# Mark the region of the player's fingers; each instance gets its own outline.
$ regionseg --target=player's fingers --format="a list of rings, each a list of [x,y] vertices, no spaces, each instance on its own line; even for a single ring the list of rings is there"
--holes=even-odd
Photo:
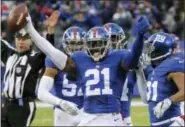
[[[31,21],[31,18],[29,14],[28,15],[26,18],[27,21]]]
[[[49,17],[46,15],[45,16],[45,17],[47,21]]]
[[[59,12],[58,11],[54,11],[54,14],[57,18],[59,16]]]
[[[58,18],[58,16],[59,16],[57,11],[55,11],[51,14],[51,18],[54,19]]]

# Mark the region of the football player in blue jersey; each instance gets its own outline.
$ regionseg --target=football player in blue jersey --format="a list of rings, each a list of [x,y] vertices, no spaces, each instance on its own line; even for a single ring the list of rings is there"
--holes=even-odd
[[[73,112],[68,112],[68,107],[65,106],[66,104],[69,105],[76,107],[77,104],[78,109],[81,109],[83,105],[83,98],[82,89],[81,89],[78,81],[71,81],[67,79],[66,73],[63,72],[59,70],[49,57],[47,57],[45,61],[45,64],[46,68],[44,74],[41,79],[38,91],[38,98],[43,101],[48,103],[54,105],[54,126],[73,126],[77,125],[80,119],[78,117],[80,116],[74,116]],[[83,38],[85,34],[85,31],[78,27],[70,27],[64,32],[62,42],[61,42],[64,49],[67,54],[71,56],[74,51],[79,51],[83,49]],[[58,20],[57,15],[59,14],[57,13],[56,12],[55,16],[50,17],[50,21],[49,19],[47,20],[48,24],[48,33],[50,34],[54,34],[54,28]],[[54,41],[54,35],[53,38],[46,38],[50,41]]]
[[[180,40],[178,36],[174,34],[171,34],[172,38],[173,37],[175,45],[176,45],[175,52],[175,54],[176,56],[181,58],[184,59],[185,55],[184,56],[184,51],[180,50],[180,45],[179,47],[180,43]],[[181,112],[184,116],[184,102],[185,101],[181,102]]]
[[[176,46],[174,42],[174,38],[170,35],[169,34],[160,32],[153,35],[146,41],[146,50],[145,50],[150,58],[151,64],[150,69],[148,69],[147,74],[147,89],[146,93],[147,97],[147,101],[149,106],[150,122],[152,126],[184,126],[184,120],[180,117],[181,115],[180,106],[180,102],[184,100],[184,61],[185,60],[180,57],[176,56]]]
[[[118,50],[109,52],[110,44],[108,33],[101,27],[96,27],[92,28],[86,33],[85,38],[85,48],[86,52],[75,52],[71,57],[53,47],[47,40],[40,36],[33,26],[30,18],[28,15],[27,20],[26,28],[31,37],[35,42],[35,43],[43,52],[49,56],[59,69],[64,71],[78,79],[83,87],[84,91],[84,113],[81,121],[79,125],[80,126],[84,125],[89,126],[97,126],[95,125],[104,126],[116,126],[123,125],[121,116],[120,111],[120,99],[123,85],[118,83],[117,82],[117,75],[119,70],[122,69],[126,75],[128,70],[133,68],[137,65],[143,46],[143,36],[145,32],[149,29],[149,24],[148,20],[144,17],[140,18],[137,23],[137,30],[138,34],[136,39],[131,50]],[[73,109],[73,106],[67,105],[69,107],[69,110]]]
[[[83,106],[83,98],[82,89],[80,86],[79,81],[71,81],[67,79],[67,75],[66,73],[59,70],[49,57],[47,57],[45,61],[45,65],[46,67],[45,72],[41,80],[38,95],[39,99],[47,102],[51,104],[53,104],[53,102],[57,102],[55,103],[54,118],[54,126],[76,126],[78,123],[80,119],[77,118],[77,117],[67,113],[65,112],[68,112],[68,109],[65,109],[64,103],[69,103],[67,104],[74,105],[71,103],[75,103],[80,110]],[[64,32],[63,37],[62,43],[65,51],[67,53],[71,56],[73,52],[77,51],[81,51],[83,48],[83,38],[85,34],[85,31],[78,27],[70,27]],[[48,92],[52,89],[50,88],[52,88],[54,92],[53,95]],[[57,97],[53,97],[54,94]]]
[[[122,70],[119,74],[119,79],[121,84],[124,84],[121,98],[121,112],[123,119],[123,124],[126,126],[133,126],[132,120],[130,115],[131,107],[131,101],[133,93],[133,91],[136,79],[135,78],[135,73],[133,71],[129,71],[127,77],[126,82],[125,80],[124,73],[122,76]],[[126,49],[127,47],[127,43],[125,33],[122,28],[118,25],[114,23],[107,23],[102,27],[108,32],[111,43],[112,49],[115,50],[122,49]]]

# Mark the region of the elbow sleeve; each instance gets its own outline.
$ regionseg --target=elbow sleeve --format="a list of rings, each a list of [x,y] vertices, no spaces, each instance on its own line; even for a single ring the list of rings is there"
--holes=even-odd
[[[48,76],[43,76],[41,79],[38,91],[38,99],[40,99],[40,100],[53,105],[59,105],[59,104],[61,100],[62,99],[60,99],[57,97],[56,97],[50,93],[50,89],[53,87],[54,79]]]
[[[60,70],[63,70],[66,64],[67,58],[68,58],[66,54],[57,49],[50,43],[37,32],[31,23],[28,23],[27,28],[28,26],[28,33],[30,34],[31,38],[39,49],[52,59],[52,60],[57,66]]]

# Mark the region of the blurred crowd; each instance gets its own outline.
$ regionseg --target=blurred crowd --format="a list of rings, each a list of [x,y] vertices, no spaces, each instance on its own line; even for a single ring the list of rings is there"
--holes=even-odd
[[[123,0],[74,0],[68,1],[70,0],[28,0],[30,1],[24,0],[19,0],[15,1],[2,1],[1,10],[1,16],[2,14],[1,23],[1,36],[9,42],[13,42],[13,33],[7,29],[7,18],[10,11],[12,7],[21,2],[23,2],[27,4],[33,22],[38,31],[44,36],[46,34],[45,23],[46,16],[49,16],[54,10],[58,10],[60,14],[60,20],[56,28],[56,42],[60,42],[60,40],[65,29],[72,25],[76,25],[87,30],[94,26],[99,26],[103,25],[108,22],[114,22],[118,24],[123,28],[126,33],[127,37],[130,38],[134,36],[133,31],[133,26],[139,17],[144,15],[147,16],[150,21],[151,25],[151,32],[163,31],[166,32],[173,33],[180,37],[181,40],[184,40],[184,30],[182,26],[184,26],[184,0]]]

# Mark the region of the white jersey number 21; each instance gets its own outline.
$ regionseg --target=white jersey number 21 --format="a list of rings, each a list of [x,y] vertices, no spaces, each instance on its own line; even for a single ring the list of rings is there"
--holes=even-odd
[[[110,69],[108,68],[103,68],[101,71],[97,69],[90,69],[85,72],[85,77],[87,78],[91,76],[94,78],[89,80],[88,80],[85,85],[86,87],[86,95],[88,96],[101,95],[102,92],[102,95],[111,95],[113,92],[111,88],[110,87]],[[100,81],[100,76],[103,75],[104,79],[104,88],[102,89],[97,87],[97,88],[92,89],[92,87],[96,87],[96,85],[98,85]]]

